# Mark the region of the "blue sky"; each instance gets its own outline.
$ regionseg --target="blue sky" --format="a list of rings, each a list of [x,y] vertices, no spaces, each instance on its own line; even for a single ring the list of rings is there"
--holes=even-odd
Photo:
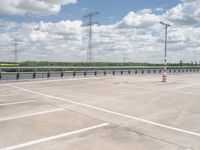
[[[45,21],[50,21],[54,22],[62,20],[68,20],[68,19],[72,20],[81,19],[81,15],[82,16],[88,12],[93,11],[99,11],[101,15],[97,18],[101,24],[108,24],[112,22],[116,22],[119,21],[131,11],[137,11],[143,9],[151,9],[153,10],[157,8],[163,8],[164,11],[168,10],[176,5],[182,1],[180,0],[80,0],[76,3],[62,6],[62,8],[60,12],[52,15],[45,16],[39,15],[35,15],[28,13],[25,15],[8,15],[2,14],[1,13],[0,18],[7,20],[19,22],[38,22],[42,20]],[[157,13],[161,13],[159,12],[154,12]]]
[[[61,13],[63,17],[62,19],[64,19],[65,15],[63,14],[69,14],[74,13],[73,10],[75,11],[76,15],[72,15],[71,19],[72,18],[80,18],[80,15],[84,13],[82,12],[99,11],[101,14],[99,19],[102,24],[110,23],[111,17],[113,22],[116,22],[120,20],[125,16],[131,11],[135,11],[143,9],[155,9],[161,7],[166,10],[178,4],[180,2],[177,0],[81,0],[83,1],[80,0],[78,4],[76,5],[66,6],[65,5],[63,10]],[[83,10],[86,9],[85,11],[81,11],[79,10]],[[71,6],[71,11],[73,12],[70,12],[70,8]]]
[[[126,55],[126,61],[163,63],[164,39],[164,27],[160,25],[160,21],[170,22],[173,26],[169,28],[168,35],[168,55],[167,57],[169,62],[179,62],[181,59],[184,62],[199,61],[200,51],[200,43],[199,39],[200,35],[200,0],[10,0],[0,2],[0,61],[14,61],[14,50],[13,41],[17,39],[21,41],[18,45],[18,53],[19,61],[33,60],[54,61],[87,61],[88,39],[88,28],[82,26],[82,16],[93,11],[99,11],[101,14],[94,19],[100,23],[93,27],[92,51],[93,55],[93,61],[124,61],[124,55]]]

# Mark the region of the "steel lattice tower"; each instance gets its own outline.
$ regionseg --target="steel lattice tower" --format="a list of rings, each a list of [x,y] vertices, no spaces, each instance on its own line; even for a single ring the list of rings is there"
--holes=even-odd
[[[93,21],[93,17],[99,15],[99,12],[91,12],[86,15],[82,17],[84,18],[82,19],[88,19],[88,21],[82,26],[86,26],[89,27],[89,38],[88,45],[87,58],[88,62],[92,62],[93,60],[92,44],[93,33],[93,29],[92,27],[95,23],[96,24],[98,23]]]

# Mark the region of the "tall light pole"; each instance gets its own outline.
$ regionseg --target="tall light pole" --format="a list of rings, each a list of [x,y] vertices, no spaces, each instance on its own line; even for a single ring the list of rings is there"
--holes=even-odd
[[[165,82],[167,82],[167,36],[168,32],[166,31],[168,31],[168,27],[172,25],[166,23],[162,21],[161,20],[160,24],[165,26],[165,45],[164,60],[164,72],[162,77],[162,81]]]

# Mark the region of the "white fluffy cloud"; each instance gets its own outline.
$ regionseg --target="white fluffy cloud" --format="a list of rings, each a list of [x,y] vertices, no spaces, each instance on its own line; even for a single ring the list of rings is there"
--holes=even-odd
[[[171,9],[161,15],[155,14],[154,11],[147,9],[128,13],[121,21],[107,25],[93,26],[93,55],[95,61],[123,61],[125,54],[127,61],[144,62],[155,62],[159,63],[163,60],[164,50],[164,27],[158,23],[166,18],[174,24],[173,26],[169,28],[168,61],[171,62],[178,62],[182,60],[186,62],[193,60],[199,61],[200,51],[200,43],[199,39],[200,35],[200,22],[196,16],[198,16],[198,9],[200,6],[199,2],[195,0],[184,0],[182,3]],[[12,40],[16,38],[21,40],[18,47],[19,51],[19,61],[30,60],[40,60],[63,61],[85,61],[87,57],[88,31],[87,27],[82,27],[82,21],[78,20],[74,21],[66,20],[67,21],[51,22],[29,23],[0,22],[0,24],[5,32],[0,35],[1,48],[0,53],[0,59],[6,61],[13,61],[13,50],[14,48]],[[66,2],[66,0],[54,1],[55,0],[48,1],[48,4],[53,4],[57,3],[62,4]],[[189,12],[191,8],[195,12],[193,13]],[[45,4],[47,0],[42,0]]]
[[[166,17],[173,22],[179,25],[200,25],[200,1],[198,0],[183,0],[183,3],[179,4],[175,7],[170,10],[166,13]]]
[[[7,0],[3,2],[2,2],[0,6],[0,13],[12,15],[23,15],[27,13],[37,14],[44,15],[48,15],[57,13],[61,10],[61,6],[64,5],[72,3],[76,3],[76,0]]]
[[[152,11],[148,9],[143,9],[145,10],[138,11],[137,13],[133,12],[131,12],[126,16],[124,17],[122,21],[119,22],[119,26],[123,28],[151,28],[157,26],[158,23],[159,25],[160,20],[163,20],[161,16],[158,16],[152,13]]]

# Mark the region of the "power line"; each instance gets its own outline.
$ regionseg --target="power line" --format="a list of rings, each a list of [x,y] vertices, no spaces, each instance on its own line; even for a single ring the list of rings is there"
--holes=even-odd
[[[87,59],[90,63],[91,62],[93,61],[93,57],[92,54],[93,56],[92,49],[92,39],[93,35],[92,37],[93,30],[92,26],[95,24],[96,24],[98,23],[93,21],[93,17],[98,15],[101,13],[97,12],[91,12],[86,15],[82,17],[84,18],[82,19],[88,19],[88,21],[82,26],[86,26],[89,27],[89,40],[88,44]]]

